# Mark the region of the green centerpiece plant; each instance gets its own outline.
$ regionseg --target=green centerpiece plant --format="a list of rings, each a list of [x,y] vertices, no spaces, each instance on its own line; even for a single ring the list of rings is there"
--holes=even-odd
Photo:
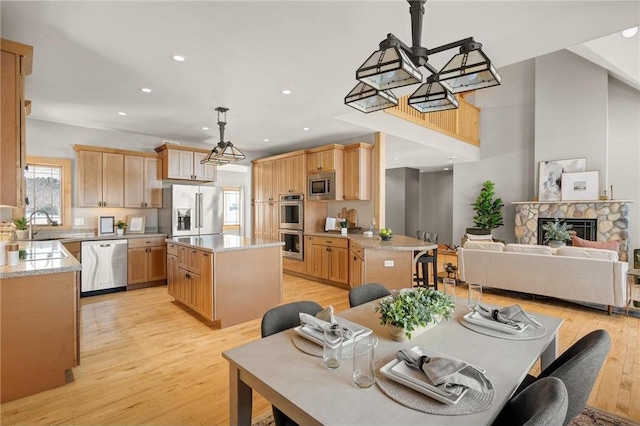
[[[455,302],[452,297],[436,290],[423,288],[405,289],[398,292],[381,300],[374,310],[380,314],[380,324],[389,326],[392,337],[397,340],[411,339],[416,331],[424,332],[444,319],[449,320],[455,309]],[[399,337],[395,332],[394,327],[403,331]]]

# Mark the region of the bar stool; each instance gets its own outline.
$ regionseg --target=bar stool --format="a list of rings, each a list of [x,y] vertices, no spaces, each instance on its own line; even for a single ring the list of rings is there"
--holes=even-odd
[[[420,255],[416,260],[416,269],[413,280],[416,286],[421,287],[429,287],[429,264],[431,264],[433,279],[433,285],[434,289],[437,289],[437,248],[428,251],[425,253]],[[437,244],[438,234],[419,231],[417,233],[418,238],[432,243]]]

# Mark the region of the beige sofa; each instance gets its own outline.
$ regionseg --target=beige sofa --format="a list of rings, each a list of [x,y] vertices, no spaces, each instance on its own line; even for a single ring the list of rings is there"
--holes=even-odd
[[[618,261],[618,255],[615,251],[588,248],[566,247],[554,249],[547,246],[516,244],[505,244],[492,242],[468,241],[463,248],[458,248],[458,265],[461,280],[470,283],[476,283],[488,287],[604,305],[608,305],[611,313],[611,306],[625,307],[627,299],[627,288],[626,284],[628,267],[627,262]]]

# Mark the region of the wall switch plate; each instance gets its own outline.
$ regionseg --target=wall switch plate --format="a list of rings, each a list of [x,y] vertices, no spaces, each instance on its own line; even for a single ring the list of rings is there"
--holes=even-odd
[[[384,262],[384,266],[387,267],[393,267],[394,265],[394,261],[392,260],[385,260]]]
[[[85,225],[84,224],[84,218],[74,218],[74,225],[79,226]]]

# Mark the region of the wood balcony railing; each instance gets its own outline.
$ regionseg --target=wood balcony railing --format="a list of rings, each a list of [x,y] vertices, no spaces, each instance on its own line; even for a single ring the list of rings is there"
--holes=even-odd
[[[399,98],[398,106],[394,108],[387,108],[385,112],[411,122],[476,146],[480,146],[479,133],[479,119],[480,109],[466,101],[463,97],[457,96],[460,105],[457,109],[427,113],[421,113],[408,105],[408,95]]]

